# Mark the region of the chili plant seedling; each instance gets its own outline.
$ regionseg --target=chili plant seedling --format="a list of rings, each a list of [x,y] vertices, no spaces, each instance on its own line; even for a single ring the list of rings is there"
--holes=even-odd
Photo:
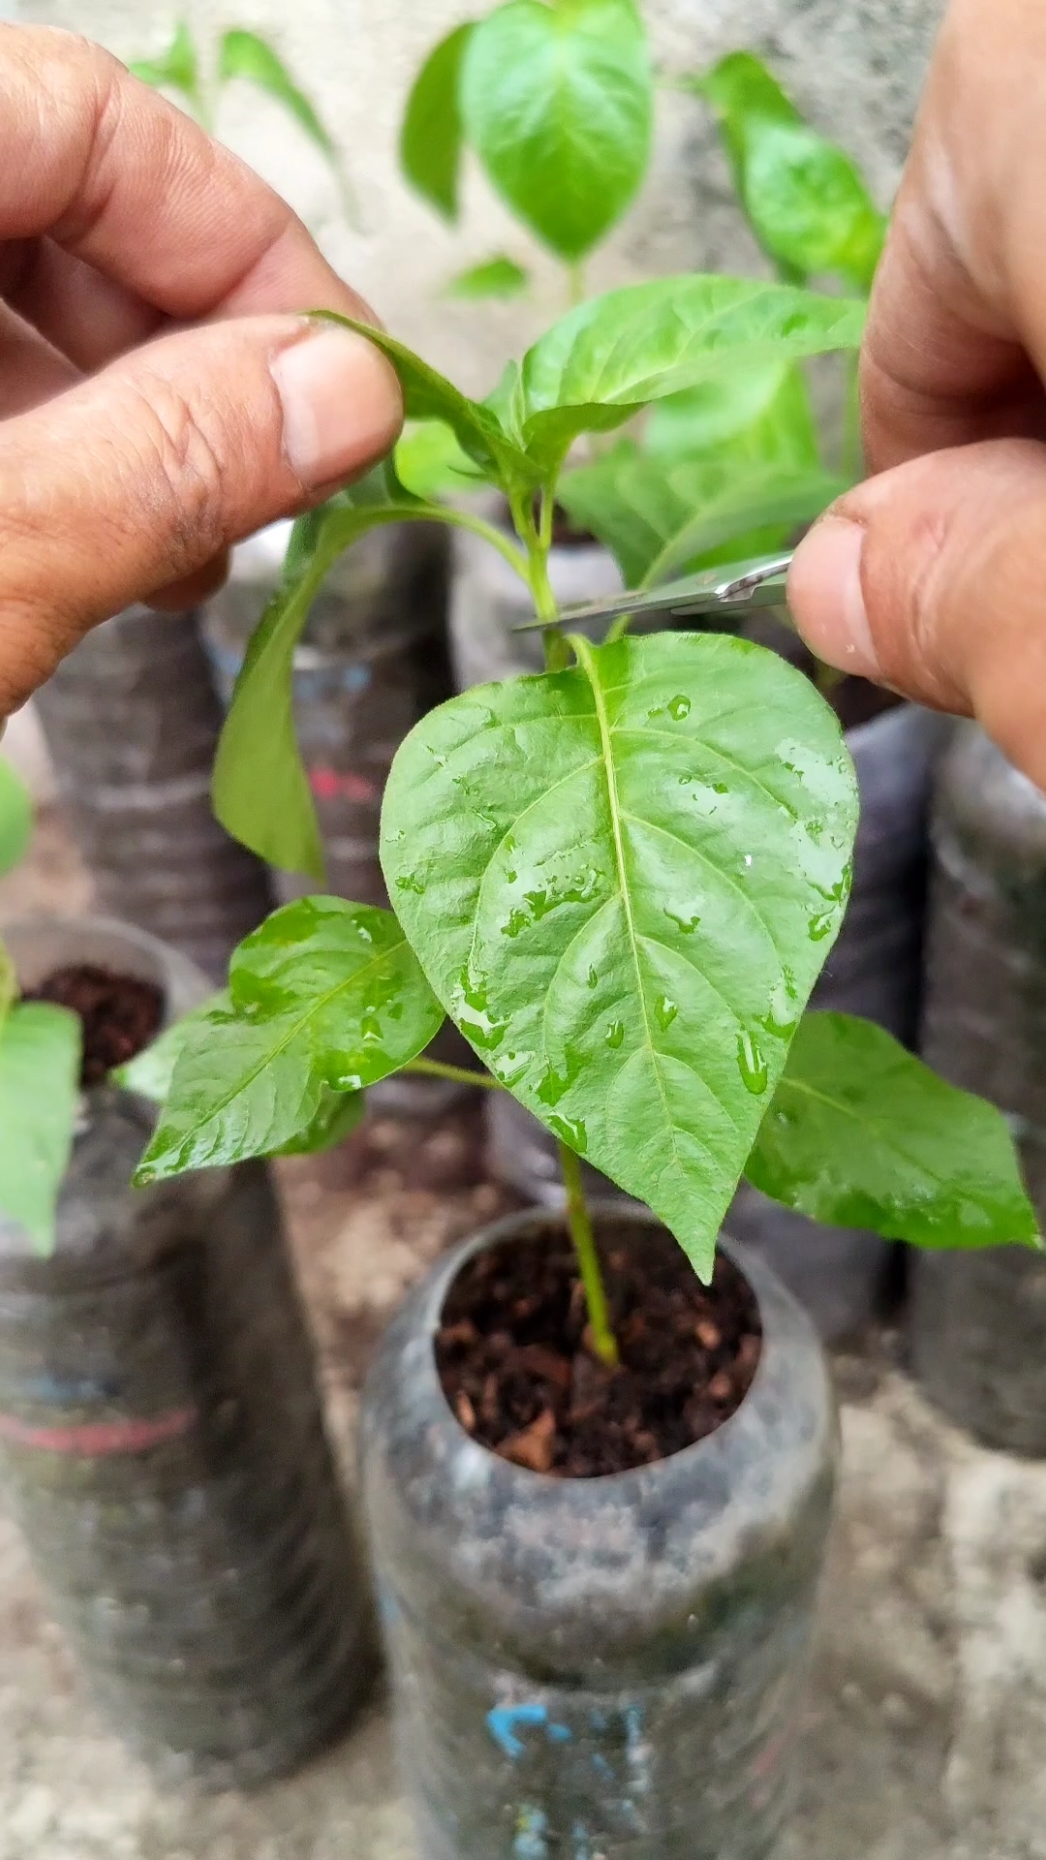
[[[168,1097],[137,1179],[321,1142],[333,1107],[354,1115],[365,1087],[401,1068],[444,1071],[422,1055],[448,1012],[486,1064],[490,1088],[511,1090],[558,1138],[597,1348],[609,1360],[615,1351],[577,1167],[580,1154],[656,1211],[707,1277],[720,1226],[742,1171],[763,1191],[811,1215],[935,1246],[1037,1239],[1006,1123],[993,1108],[942,1083],[877,1027],[842,1015],[802,1013],[845,911],[857,814],[856,779],[834,715],[806,678],[768,651],[735,637],[672,632],[593,645],[548,626],[546,673],[469,690],[422,719],[397,752],[383,805],[382,862],[394,912],[317,896],[282,908],[235,953],[226,995],[175,1030],[127,1076]],[[614,429],[648,403],[732,368],[857,345],[862,306],[778,284],[689,276],[627,288],[579,307],[543,337],[483,404],[470,400],[392,337],[356,324],[395,364],[411,419],[442,422],[471,465],[502,492],[514,516],[515,541],[470,514],[411,498],[392,471],[340,495],[298,524],[282,587],[251,642],[219,750],[214,797],[225,826],[269,861],[323,878],[318,835],[292,728],[289,666],[311,600],[336,556],[374,525],[411,520],[458,524],[485,534],[524,578],[541,619],[557,619],[546,568],[558,478],[577,434]]]

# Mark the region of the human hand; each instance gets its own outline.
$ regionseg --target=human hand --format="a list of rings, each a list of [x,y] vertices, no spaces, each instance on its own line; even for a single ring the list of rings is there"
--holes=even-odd
[[[377,460],[393,442],[402,418],[395,372],[371,344],[349,331],[309,324],[299,313],[321,307],[372,320],[372,313],[327,265],[301,222],[257,176],[98,48],[66,32],[4,25],[0,27],[0,719],[23,702],[90,627],[138,598],[164,606],[187,606],[220,585],[228,546],[278,516],[296,513]]]
[[[1046,202],[1046,9],[1023,0],[953,0],[937,46],[875,291],[861,366],[865,437],[873,478],[842,498],[801,543],[789,583],[789,603],[810,648],[834,667],[880,679],[921,703],[976,717],[1017,766],[1046,789]]]

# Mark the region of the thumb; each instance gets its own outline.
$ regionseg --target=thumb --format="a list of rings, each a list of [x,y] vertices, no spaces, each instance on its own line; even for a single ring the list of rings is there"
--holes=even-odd
[[[391,366],[371,343],[351,331],[284,315],[218,322],[169,336],[126,355],[103,371],[34,410],[0,424],[0,717],[23,702],[92,625],[176,582],[191,581],[231,544],[278,517],[306,508],[321,493],[366,469],[391,446],[403,417],[399,385]]]
[[[796,552],[788,586],[789,607],[810,650],[833,667],[883,682],[906,696],[938,709],[974,716],[1015,765],[1046,790],[1046,447],[1026,440],[980,443],[922,457],[877,476],[848,493],[813,527]]]

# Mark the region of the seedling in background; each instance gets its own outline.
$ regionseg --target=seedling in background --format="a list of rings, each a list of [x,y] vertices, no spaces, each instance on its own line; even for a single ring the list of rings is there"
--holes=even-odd
[[[557,1136],[595,1348],[610,1362],[616,1349],[580,1179],[581,1154],[664,1219],[704,1278],[711,1274],[717,1234],[742,1172],[788,1206],[928,1245],[1034,1244],[1037,1230],[1004,1119],[991,1107],[942,1083],[877,1027],[845,1016],[802,1014],[845,911],[857,814],[856,780],[835,716],[808,681],[772,653],[733,637],[669,632],[597,646],[549,628],[547,673],[481,687],[447,702],[417,725],[397,753],[384,800],[381,853],[394,913],[320,897],[285,906],[238,949],[226,992],[126,1074],[139,1088],[169,1070],[167,1101],[138,1175],[141,1182],[317,1139],[317,1119],[398,1069],[444,1070],[421,1056],[448,1012],[486,1064],[490,1089],[508,1089]],[[322,878],[318,834],[291,722],[290,661],[312,598],[337,555],[375,524],[430,520],[479,529],[514,564],[543,619],[556,619],[547,571],[554,502],[566,455],[579,433],[611,430],[671,393],[740,369],[857,345],[863,307],[781,285],[691,276],[632,287],[579,307],[540,340],[485,402],[473,402],[391,337],[356,324],[397,366],[410,419],[448,429],[464,460],[502,493],[514,516],[515,542],[466,513],[412,499],[393,473],[343,494],[299,524],[286,575],[251,644],[219,751],[214,798],[225,827],[268,860]]]
[[[210,134],[216,133],[221,94],[232,82],[245,81],[278,103],[289,114],[327,162],[337,185],[345,215],[354,226],[358,219],[356,202],[339,150],[308,95],[295,81],[274,48],[257,33],[240,28],[223,31],[216,46],[214,74],[207,72],[207,55],[200,50],[186,21],[178,22],[170,43],[156,58],[131,61],[129,69],[144,82],[177,95],[181,103]]]
[[[77,1016],[50,1003],[21,1001],[13,960],[0,940],[0,1217],[25,1229],[37,1251],[48,1253],[52,1245],[57,1194],[71,1154],[78,1097],[82,1034]],[[28,847],[32,826],[30,798],[8,764],[0,759],[0,876],[17,865]]]

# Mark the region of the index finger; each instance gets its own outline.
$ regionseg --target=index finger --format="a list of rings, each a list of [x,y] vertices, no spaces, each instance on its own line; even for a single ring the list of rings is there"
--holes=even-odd
[[[861,368],[866,440],[872,468],[881,470],[923,453],[997,437],[1046,437],[1046,407],[1041,384],[1046,368],[1046,203],[1041,186],[1046,140],[1041,104],[1046,75],[1046,12],[1021,0],[952,0],[933,58],[910,155],[873,296]]]
[[[167,317],[191,322],[211,316],[329,308],[368,318],[370,311],[326,263],[304,225],[278,195],[231,153],[214,143],[194,122],[136,79],[115,59],[85,39],[52,28],[0,26],[0,241],[31,241],[45,236]]]

